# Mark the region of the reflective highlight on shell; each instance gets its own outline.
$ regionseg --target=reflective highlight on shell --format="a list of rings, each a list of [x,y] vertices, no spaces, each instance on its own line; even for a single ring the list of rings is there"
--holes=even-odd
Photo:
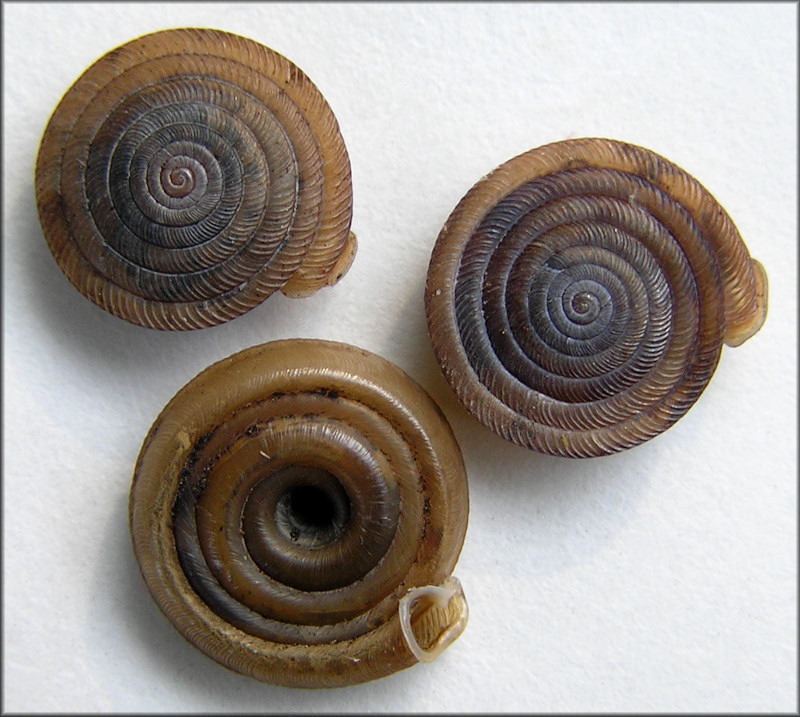
[[[144,442],[134,474],[130,498],[130,523],[135,553],[148,588],[162,611],[186,639],[226,667],[261,680],[294,687],[335,687],[372,680],[435,657],[462,633],[468,616],[462,586],[451,575],[464,541],[468,514],[467,480],[460,450],[443,414],[422,388],[396,366],[366,351],[340,343],[296,339],[272,342],[242,351],[207,368],[180,390],[159,415]]]
[[[712,377],[724,343],[737,347],[759,330],[766,316],[767,280],[763,267],[751,257],[730,217],[706,189],[679,167],[647,149],[609,139],[573,139],[536,148],[505,163],[478,182],[459,203],[443,227],[432,252],[425,291],[427,322],[437,360],[461,402],[477,419],[507,440],[545,453],[571,457],[602,456],[635,446],[663,432],[689,410]]]
[[[278,290],[290,296],[305,296],[336,282],[349,269],[357,246],[351,231],[352,193],[349,158],[335,118],[321,93],[301,70],[280,54],[249,39],[217,30],[188,28],[163,31],[140,37],[106,54],[87,69],[65,94],[49,121],[40,146],[36,168],[36,194],[41,225],[50,248],[61,269],[79,291],[102,308],[139,326],[180,331],[211,326],[238,317]]]

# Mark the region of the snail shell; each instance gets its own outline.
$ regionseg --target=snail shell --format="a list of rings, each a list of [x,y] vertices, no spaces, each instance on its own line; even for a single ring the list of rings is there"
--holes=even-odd
[[[157,329],[186,330],[216,325],[247,312],[278,289],[291,296],[304,296],[337,281],[348,270],[357,246],[351,232],[352,194],[349,158],[334,115],[319,91],[300,69],[275,51],[243,37],[212,29],[174,29],[142,36],[110,52],[90,66],[64,95],[49,121],[40,146],[36,168],[36,196],[41,224],[50,249],[63,272],[81,293],[107,311],[136,324]]]
[[[507,440],[548,454],[573,457],[600,456],[632,447],[664,431],[688,411],[709,381],[717,365],[723,342],[736,347],[759,330],[766,316],[767,280],[762,266],[751,258],[732,220],[703,186],[681,169],[648,149],[607,139],[574,139],[539,147],[510,160],[479,181],[459,203],[443,227],[432,252],[425,293],[428,326],[437,360],[461,402],[477,419]]]
[[[207,368],[180,390],[159,415],[145,440],[135,470],[130,499],[130,523],[135,553],[149,590],[162,611],[187,640],[225,666],[264,681],[295,687],[332,687],[368,681],[433,658],[461,634],[468,614],[460,583],[451,574],[464,540],[468,511],[467,481],[461,452],[443,414],[423,389],[398,367],[367,351],[334,342],[296,339],[277,341],[244,350]]]

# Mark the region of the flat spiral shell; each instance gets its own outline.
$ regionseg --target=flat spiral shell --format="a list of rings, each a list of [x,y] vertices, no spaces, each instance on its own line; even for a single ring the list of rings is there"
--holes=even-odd
[[[148,588],[161,610],[189,641],[223,665],[257,679],[294,687],[335,687],[374,679],[434,657],[462,633],[468,609],[459,583],[451,574],[464,541],[468,512],[467,481],[460,449],[443,414],[422,388],[396,366],[367,351],[334,342],[296,339],[273,342],[244,350],[207,368],[180,390],[159,415],[144,442],[134,474],[130,498],[130,524],[135,553]]]
[[[674,424],[697,400],[716,368],[723,342],[736,347],[759,330],[766,316],[767,280],[762,266],[750,256],[731,219],[706,189],[679,167],[647,149],[608,139],[575,139],[539,147],[510,160],[479,181],[458,204],[441,231],[431,257],[425,293],[428,326],[437,360],[461,402],[478,420],[506,439],[553,456],[588,457],[613,453],[642,443]]]
[[[90,66],[65,94],[50,119],[41,142],[36,167],[36,193],[41,226],[56,261],[75,288],[102,308],[140,326],[173,330],[197,329],[225,322],[253,308],[278,289],[291,296],[304,296],[335,282],[348,270],[357,246],[351,232],[352,190],[348,155],[335,118],[323,96],[303,72],[283,56],[249,39],[211,29],[174,29],[143,36],[113,50]]]

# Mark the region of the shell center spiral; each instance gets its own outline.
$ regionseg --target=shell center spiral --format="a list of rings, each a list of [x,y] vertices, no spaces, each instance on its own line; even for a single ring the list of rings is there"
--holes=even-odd
[[[596,293],[583,290],[573,294],[565,307],[565,313],[573,322],[585,325],[595,321],[599,315],[603,306],[601,300]]]
[[[208,180],[206,171],[202,163],[193,157],[182,155],[169,157],[161,163],[159,175],[160,187],[167,196],[174,199],[182,199],[194,193],[201,196],[205,193]]]
[[[175,168],[163,167],[161,174],[161,180],[162,186],[168,195],[174,197],[183,197],[189,194],[194,189],[195,182],[193,173],[186,167],[179,167]]]

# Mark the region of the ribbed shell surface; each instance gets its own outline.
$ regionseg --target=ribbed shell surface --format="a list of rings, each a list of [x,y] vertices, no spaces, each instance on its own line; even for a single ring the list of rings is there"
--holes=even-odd
[[[163,31],[140,37],[106,54],[85,71],[61,99],[45,130],[36,165],[36,195],[42,229],[57,263],[79,291],[102,308],[133,323],[152,328],[180,330],[211,326],[241,315],[279,289],[290,295],[305,295],[334,282],[348,269],[356,246],[351,232],[352,195],[349,159],[334,114],[314,84],[290,60],[252,40],[217,30],[188,28]]]
[[[575,139],[544,146],[512,159],[479,181],[465,196],[445,223],[432,252],[425,293],[428,326],[437,360],[462,403],[480,421],[508,440],[548,454],[575,457],[599,456],[626,449],[658,435],[685,414],[701,394],[715,370],[723,342],[737,346],[759,329],[766,315],[767,287],[765,271],[749,254],[729,216],[704,187],[684,171],[657,154],[637,146],[606,139]]]

